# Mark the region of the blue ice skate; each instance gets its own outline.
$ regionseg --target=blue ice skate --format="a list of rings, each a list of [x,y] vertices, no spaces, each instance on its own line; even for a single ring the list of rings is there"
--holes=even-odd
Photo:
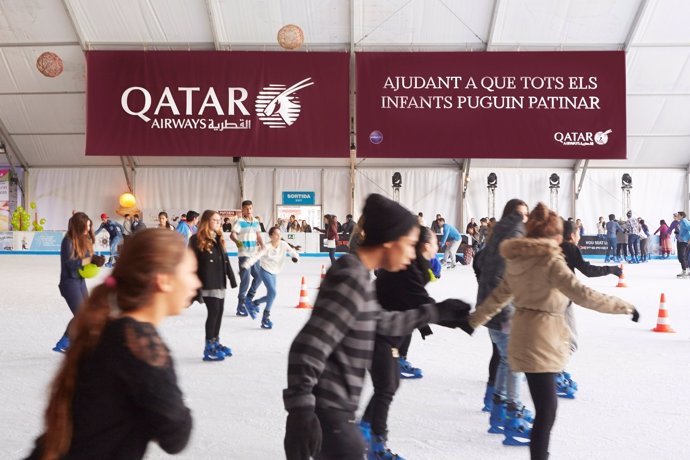
[[[273,325],[272,321],[269,318],[265,317],[264,317],[261,322],[261,328],[266,329],[272,329]]]
[[[506,402],[497,395],[494,395],[493,400],[493,404],[489,420],[490,426],[487,433],[498,434],[503,434],[505,425],[506,415]]]
[[[206,343],[203,355],[203,361],[223,361],[225,357],[224,353],[218,348],[216,343],[212,340],[207,340]]]
[[[571,374],[566,371],[563,371],[562,374],[564,379],[568,382],[570,386],[576,390],[578,390],[578,385],[572,378]]]
[[[556,393],[558,397],[569,399],[575,399],[575,394],[577,391],[576,387],[571,386],[570,381],[561,373],[556,376]]]
[[[248,314],[247,310],[244,305],[238,305],[237,308],[236,312],[236,316],[246,317]]]
[[[360,431],[361,432],[365,442],[365,444],[369,445],[371,441],[371,435],[372,437],[371,429],[371,425],[368,421],[362,420],[358,423],[358,424]]]
[[[67,335],[63,335],[52,349],[53,351],[62,353],[66,353],[67,351],[70,346],[70,340],[68,336]]]
[[[404,458],[392,452],[386,445],[386,440],[385,436],[377,435],[372,435],[369,445],[367,453],[367,460],[405,460]]]
[[[531,428],[528,422],[523,417],[522,411],[518,409],[519,410],[508,410],[506,413],[504,432],[505,437],[503,441],[503,445],[516,446],[527,446],[530,444],[531,432]]]
[[[232,349],[220,343],[219,338],[217,338],[215,344],[215,345],[219,351],[223,353],[224,357],[231,357],[232,355]]]
[[[259,312],[259,307],[253,303],[251,299],[247,297],[246,299],[245,297],[244,305],[248,314],[251,318],[252,319],[256,319],[257,316]]]
[[[491,411],[493,404],[492,400],[494,391],[494,386],[492,385],[487,385],[483,401],[484,407],[482,408],[482,412],[491,412]]]
[[[418,368],[413,367],[409,361],[407,361],[405,357],[399,357],[400,370],[401,378],[406,379],[415,379],[423,377],[422,370]]]

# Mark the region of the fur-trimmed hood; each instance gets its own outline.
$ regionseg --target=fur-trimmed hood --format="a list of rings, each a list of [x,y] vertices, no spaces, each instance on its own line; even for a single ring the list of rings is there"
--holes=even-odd
[[[508,240],[504,242],[500,245],[500,254],[508,261],[506,269],[515,274],[524,272],[533,269],[535,265],[542,264],[546,264],[548,260],[558,257],[562,257],[562,253],[557,241],[549,238],[529,238],[525,237]]]

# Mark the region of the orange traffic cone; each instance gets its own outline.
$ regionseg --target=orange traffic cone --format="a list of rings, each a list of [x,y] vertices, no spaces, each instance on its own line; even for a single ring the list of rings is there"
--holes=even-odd
[[[627,287],[627,285],[624,278],[624,274],[622,271],[621,274],[619,277],[619,280],[617,285],[615,286],[619,288],[623,288]],[[623,270],[623,265],[621,264],[620,266],[621,270]]]
[[[675,332],[671,327],[668,320],[668,311],[665,304],[666,301],[664,293],[661,293],[660,304],[658,315],[657,326],[651,331],[656,332],[664,332],[671,333]]]
[[[325,267],[323,264],[321,267],[321,280],[325,279],[326,276],[326,272]]]
[[[295,308],[304,309],[308,309],[312,308],[308,301],[308,295],[305,277],[303,276],[301,280],[301,285],[299,303]]]

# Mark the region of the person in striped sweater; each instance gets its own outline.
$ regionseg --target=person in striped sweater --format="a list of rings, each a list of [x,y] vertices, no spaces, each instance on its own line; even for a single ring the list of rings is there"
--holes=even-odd
[[[370,277],[371,270],[381,268],[392,272],[405,269],[415,258],[415,246],[419,238],[419,230],[415,216],[397,203],[377,194],[367,197],[363,213],[362,240],[356,253],[343,256],[332,265],[323,281],[310,318],[291,344],[288,360],[287,388],[283,392],[284,407],[288,412],[284,442],[287,460],[306,460],[313,456],[317,459],[362,459],[366,449],[364,439],[355,421],[355,412],[358,406],[366,371],[371,366],[376,334],[392,336],[402,336],[425,324],[433,323],[470,330],[466,322],[470,306],[459,300],[447,300],[442,305],[431,302],[406,311],[384,311],[377,301],[375,290]]]

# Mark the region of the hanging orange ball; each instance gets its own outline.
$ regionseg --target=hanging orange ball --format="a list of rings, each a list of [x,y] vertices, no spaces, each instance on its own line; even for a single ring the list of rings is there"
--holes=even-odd
[[[121,207],[126,208],[130,208],[135,206],[136,204],[136,199],[134,195],[130,193],[123,193],[119,198],[119,202]]]
[[[36,62],[36,66],[40,73],[47,77],[53,78],[58,76],[62,73],[64,69],[64,65],[62,60],[57,54],[50,52],[44,52],[38,57]]]
[[[279,44],[282,48],[290,50],[299,49],[297,48],[301,47],[304,41],[304,34],[302,30],[299,26],[293,24],[289,24],[284,26],[278,31],[277,38]]]

